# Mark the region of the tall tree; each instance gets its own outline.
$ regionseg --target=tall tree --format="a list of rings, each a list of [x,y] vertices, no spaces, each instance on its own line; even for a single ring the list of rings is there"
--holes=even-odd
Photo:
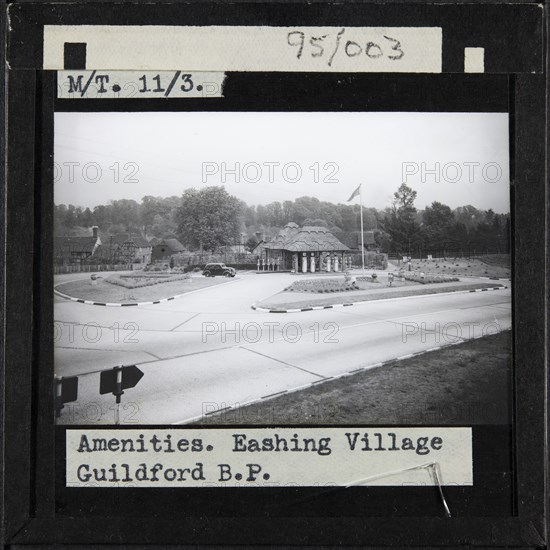
[[[416,220],[417,211],[414,202],[417,196],[417,192],[403,183],[394,194],[392,205],[384,221],[383,228],[389,236],[391,248],[397,252],[408,253],[421,242],[420,225]]]
[[[423,232],[425,243],[428,247],[439,247],[444,248],[452,238],[451,231],[454,221],[454,216],[450,207],[435,200],[430,206],[427,206],[422,215],[423,223]]]
[[[213,186],[204,188],[200,190],[188,189],[183,193],[182,203],[177,212],[176,216],[178,231],[184,243],[191,247],[210,250],[214,250],[217,246],[238,243],[240,238],[242,203],[235,197],[231,195],[222,187]]]

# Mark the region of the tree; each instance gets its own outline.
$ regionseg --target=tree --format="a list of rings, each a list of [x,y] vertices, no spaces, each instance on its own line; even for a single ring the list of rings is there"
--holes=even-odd
[[[303,221],[302,226],[318,226],[327,228],[328,226],[327,222],[323,219],[315,219],[307,218],[307,219]]]
[[[122,224],[125,228],[126,231],[136,231],[140,229],[140,206],[136,201],[128,199],[122,199],[110,201],[111,210],[112,214],[111,221]]]
[[[76,216],[76,211],[75,206],[71,204],[72,205],[69,205],[67,210],[65,216],[64,224],[69,228],[71,228],[75,226],[77,221]]]
[[[384,231],[388,234],[391,248],[398,252],[405,252],[409,253],[413,248],[421,243],[420,226],[416,220],[416,215],[417,211],[414,205],[414,201],[417,195],[417,192],[403,183],[394,194],[392,205],[386,215],[383,225]]]
[[[476,227],[484,218],[483,212],[470,205],[460,207],[456,208],[453,212],[456,221],[462,224],[469,230]]]
[[[241,225],[242,203],[235,197],[231,195],[222,187],[212,186],[200,190],[188,189],[183,193],[181,206],[177,209],[176,218],[178,231],[184,244],[194,248],[213,250],[222,245],[239,243]]]
[[[164,199],[160,197],[148,196],[143,196],[140,207],[140,218],[141,224],[145,232],[156,223],[158,224],[158,216],[168,221],[173,208],[170,199]]]
[[[408,186],[403,182],[395,193],[394,192],[393,206],[399,210],[403,211],[407,211],[416,212],[416,208],[414,206],[414,202],[417,196],[417,192]]]
[[[434,200],[431,206],[427,206],[422,215],[423,223],[423,232],[425,240],[425,244],[429,247],[435,247],[444,249],[446,244],[452,240],[451,231],[454,221],[453,213],[450,207]]]
[[[56,206],[55,205],[54,216],[54,231],[56,235],[62,235],[65,228],[65,221],[67,210],[66,204],[61,204]]]
[[[93,223],[101,228],[111,223],[111,207],[107,205],[96,205],[93,210]]]
[[[81,218],[81,224],[85,227],[91,227],[93,224],[93,216],[92,212],[90,208],[86,208],[82,213]]]
[[[427,206],[423,213],[423,221],[425,226],[440,229],[445,229],[453,223],[454,217],[450,207],[434,200],[431,206]]]

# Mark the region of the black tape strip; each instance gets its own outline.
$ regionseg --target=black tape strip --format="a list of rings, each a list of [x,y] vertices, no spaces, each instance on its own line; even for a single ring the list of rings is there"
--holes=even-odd
[[[64,42],[64,70],[86,70],[86,57],[87,43],[76,43]]]

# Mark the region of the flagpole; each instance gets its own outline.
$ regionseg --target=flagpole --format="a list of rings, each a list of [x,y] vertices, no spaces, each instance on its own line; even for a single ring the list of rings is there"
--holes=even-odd
[[[360,211],[361,233],[361,243],[362,265],[362,274],[364,275],[365,266],[364,253],[364,240],[363,219],[363,215],[362,194],[362,186],[361,184],[359,189],[360,201]]]

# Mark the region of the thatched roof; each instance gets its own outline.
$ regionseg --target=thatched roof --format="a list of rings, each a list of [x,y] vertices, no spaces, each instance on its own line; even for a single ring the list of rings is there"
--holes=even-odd
[[[124,244],[133,245],[140,248],[147,248],[152,246],[145,238],[140,235],[133,235],[130,233],[119,233],[121,234],[116,234],[109,238],[109,242],[121,246],[126,245]]]
[[[169,248],[169,250],[173,253],[182,252],[186,250],[185,246],[179,241],[177,239],[173,238],[167,238],[169,239],[164,239],[158,246],[164,245]]]
[[[101,243],[97,237],[87,236],[89,237],[70,236],[54,237],[54,249],[56,254],[69,256],[73,253],[87,253],[91,255]]]
[[[286,250],[292,252],[303,252],[326,251],[332,252],[349,250],[349,248],[338,240],[327,228],[319,226],[306,226],[299,228],[295,223],[290,223],[283,228],[275,238],[263,245],[266,248],[278,250]]]

